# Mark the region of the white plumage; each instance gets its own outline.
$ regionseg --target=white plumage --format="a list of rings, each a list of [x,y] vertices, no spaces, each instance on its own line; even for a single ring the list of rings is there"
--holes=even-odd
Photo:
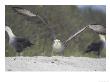
[[[60,40],[56,39],[55,39],[52,46],[54,52],[59,53],[59,52],[63,52],[64,48],[64,46]]]

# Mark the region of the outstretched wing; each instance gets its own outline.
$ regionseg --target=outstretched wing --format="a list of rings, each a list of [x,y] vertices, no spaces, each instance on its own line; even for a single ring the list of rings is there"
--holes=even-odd
[[[88,26],[87,26],[83,28],[77,32],[73,35],[72,35],[63,43],[65,44],[72,39],[78,35],[85,30]]]
[[[31,21],[36,23],[43,22],[45,24],[47,24],[47,21],[43,19],[40,15],[37,14],[39,13],[34,14],[34,13],[26,9],[19,7],[12,7],[15,12],[17,12],[17,13],[27,17],[27,19]]]
[[[87,28],[91,29],[95,32],[99,34],[101,34],[105,35],[106,33],[106,28],[104,26],[100,25],[87,25],[87,26],[83,28],[77,32],[73,35],[72,35],[64,42],[65,44],[72,39],[78,35],[82,32]]]
[[[55,25],[54,26],[50,26],[48,23],[48,21],[41,17],[38,13],[36,14],[35,14],[28,10],[20,7],[12,7],[15,12],[17,12],[17,13],[27,17],[31,22],[35,22],[36,23],[41,22],[46,25],[46,26],[50,32],[52,40],[55,39],[56,39],[56,37],[55,32],[53,28]]]
[[[100,25],[88,25],[88,29],[89,28],[98,33],[99,34],[107,35],[106,34],[106,28],[104,26]]]

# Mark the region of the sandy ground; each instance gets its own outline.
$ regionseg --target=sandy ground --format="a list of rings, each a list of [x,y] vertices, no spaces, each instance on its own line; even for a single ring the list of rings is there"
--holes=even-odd
[[[35,57],[6,57],[5,59],[6,71],[106,71],[106,59],[104,58],[96,58],[80,57],[66,57],[58,56],[48,57],[39,56]]]

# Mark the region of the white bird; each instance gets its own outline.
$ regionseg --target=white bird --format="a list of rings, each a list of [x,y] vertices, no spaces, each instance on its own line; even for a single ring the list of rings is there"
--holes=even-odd
[[[64,46],[62,42],[58,39],[55,39],[52,46],[52,56],[54,52],[59,53],[63,55],[64,55],[63,50],[64,52]]]
[[[21,55],[23,54],[21,53],[25,48],[30,47],[32,46],[30,45],[33,45],[28,39],[15,36],[10,27],[9,26],[5,26],[5,30],[8,34],[9,36],[9,43],[16,51],[18,53]]]
[[[51,28],[51,26],[48,26],[48,23],[47,21],[42,18],[42,17],[37,14],[39,13],[35,14],[30,11],[29,10],[18,7],[13,7],[14,10],[20,14],[21,14],[27,17],[28,18],[32,19],[36,18],[36,20],[41,19],[38,21],[41,21],[46,25],[49,27],[46,28],[49,28],[51,32],[52,38],[53,36],[53,40],[52,49],[53,47],[52,54],[54,52],[59,53],[63,53],[65,46],[66,43],[67,45],[67,42],[71,40],[82,32],[88,28],[94,31],[95,32],[99,33],[97,34],[105,35],[106,33],[106,28],[104,28],[104,26],[96,24],[91,24],[86,26],[74,34],[69,37],[68,39],[63,42],[60,42],[62,41],[56,38],[54,30]]]
[[[88,45],[86,52],[90,52],[93,51],[97,52],[98,58],[100,55],[100,53],[101,49],[105,47],[106,41],[105,36],[106,32],[106,28],[101,25],[87,25],[87,26],[83,28],[74,34],[72,35],[66,40],[62,43],[60,40],[56,39],[55,38],[52,48],[53,46],[53,51],[62,53],[64,50],[65,46],[67,43],[67,42],[71,40],[82,32],[88,28],[91,29],[98,34],[99,34],[100,41],[91,43],[92,44]]]

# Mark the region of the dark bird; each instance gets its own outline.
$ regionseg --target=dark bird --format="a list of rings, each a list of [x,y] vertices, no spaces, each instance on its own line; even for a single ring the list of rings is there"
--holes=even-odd
[[[53,39],[52,50],[53,48],[52,53],[55,52],[59,53],[63,53],[65,46],[68,42],[81,33],[87,29],[87,28],[92,30],[97,33],[100,34],[100,38],[101,36],[102,38],[101,34],[102,35],[106,35],[106,28],[104,26],[95,24],[91,24],[86,26],[74,34],[72,35],[66,40],[62,42],[61,40],[57,39],[54,31],[51,26],[48,25],[48,21],[45,20],[40,16],[37,14],[39,13],[35,14],[28,10],[23,8],[17,7],[13,7],[14,10],[18,13],[27,17],[28,18],[33,19],[37,19],[35,20],[41,19],[38,21],[42,21],[45,25],[49,26],[47,28],[50,30],[51,34],[51,35]],[[102,43],[102,39],[101,41],[98,41]],[[97,49],[96,51],[98,52]]]
[[[106,44],[106,36],[105,38],[106,32],[106,28],[104,26],[95,24],[91,24],[93,25],[88,25],[80,30],[76,33],[67,39],[66,42],[67,42],[73,38],[74,37],[78,35],[82,32],[88,28],[90,29],[94,32],[96,32],[99,36],[100,40],[96,42],[93,42],[88,45],[86,51],[85,49],[85,53],[94,52],[96,52],[98,57],[100,57],[100,53],[103,48],[105,48]]]
[[[100,34],[100,36],[99,34],[100,40],[96,42],[93,42],[88,45],[86,51],[85,49],[85,53],[94,52],[96,52],[96,54],[99,58],[100,56],[101,58],[100,53],[103,48],[105,48],[106,44],[105,36]]]
[[[28,39],[15,36],[10,27],[9,26],[5,26],[5,31],[8,33],[9,37],[9,43],[16,51],[16,52],[20,54],[20,56],[23,54],[21,53],[25,48],[30,47],[33,45]]]
[[[106,44],[102,41],[97,41],[99,42],[93,42],[87,46],[87,48],[85,52],[86,53],[92,52],[96,52],[96,54],[99,58],[100,56],[100,52],[103,48],[105,45]]]
[[[41,24],[48,25],[48,22],[37,13],[34,13],[26,9],[19,7],[12,7],[13,10],[17,13],[23,16],[24,18],[32,23],[37,24]],[[43,49],[43,55],[45,55],[45,50],[47,39],[46,37],[44,39],[44,45],[42,51]],[[48,28],[48,26],[44,26],[47,27],[48,30],[50,31],[51,28]],[[44,35],[44,36],[48,36],[49,35]]]
[[[47,21],[43,18],[37,13],[35,14],[32,12],[26,9],[19,7],[12,7],[14,11],[18,13],[19,14],[24,15],[22,16],[26,16],[26,18],[31,19],[31,20],[36,19],[34,22],[37,20],[42,21],[42,23],[46,25],[46,26],[50,32],[51,36],[52,41],[53,39],[52,50],[52,55],[53,53],[54,52],[59,53],[63,53],[65,46],[64,48],[64,43],[60,41],[62,40],[57,39],[54,31],[52,27],[52,26],[49,25],[48,21]],[[32,20],[32,22],[33,22],[33,21]]]

